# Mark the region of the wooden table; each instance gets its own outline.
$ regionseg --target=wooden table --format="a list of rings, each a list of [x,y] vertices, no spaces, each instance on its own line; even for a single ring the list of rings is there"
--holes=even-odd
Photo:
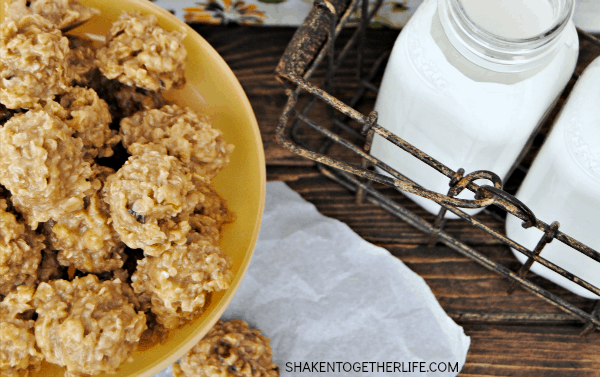
[[[428,237],[373,204],[356,205],[354,196],[348,191],[320,174],[312,162],[291,154],[278,145],[275,138],[275,130],[286,99],[282,85],[274,78],[274,69],[294,32],[293,28],[266,27],[214,26],[197,25],[196,30],[208,40],[223,57],[237,76],[248,96],[255,112],[261,130],[266,156],[268,179],[284,181],[325,215],[345,222],[357,233],[368,241],[385,248],[425,279],[442,306],[451,317],[464,328],[472,343],[461,376],[522,376],[573,377],[600,376],[600,331],[596,331],[583,338],[579,336],[583,325],[556,308],[520,288],[510,296],[506,293],[509,281],[491,272],[469,259],[444,246],[427,247]],[[488,235],[470,228],[460,221],[449,221],[445,229],[458,239],[476,247],[487,255],[516,271],[520,265],[506,246],[500,244]],[[390,30],[371,30],[366,55],[386,45],[391,46],[398,32]],[[539,278],[531,277],[535,282],[589,312],[594,303],[575,296]],[[582,42],[580,58],[576,72],[580,73],[600,52],[600,48]],[[433,218],[400,194],[393,194],[407,207],[432,222]],[[483,214],[480,219],[495,229],[503,231],[503,223],[490,215]],[[574,80],[567,86],[566,93],[571,90]]]

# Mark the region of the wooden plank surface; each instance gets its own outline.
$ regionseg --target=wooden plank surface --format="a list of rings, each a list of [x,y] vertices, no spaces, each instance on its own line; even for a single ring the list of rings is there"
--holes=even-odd
[[[388,250],[425,279],[443,307],[465,330],[472,340],[467,362],[460,376],[536,376],[559,377],[600,376],[600,331],[583,338],[579,336],[583,326],[567,314],[537,297],[521,289],[510,295],[506,293],[509,283],[506,279],[482,267],[473,261],[444,246],[426,247],[429,237],[372,204],[356,204],[354,196],[348,191],[320,174],[312,162],[292,154],[279,146],[275,139],[275,129],[286,99],[282,85],[274,78],[274,69],[294,32],[291,28],[266,27],[254,28],[249,27],[197,26],[196,30],[209,41],[228,63],[242,84],[252,104],[260,127],[266,154],[268,179],[286,181],[290,187],[316,206],[321,213],[344,222],[365,239]],[[449,221],[445,231],[513,270],[520,266],[509,249],[487,234],[467,226],[462,221]],[[392,45],[398,31],[374,30],[369,33],[369,42],[365,57],[370,65],[384,49]],[[589,312],[594,302],[577,297],[540,278],[532,277],[534,282]],[[337,80],[338,95],[343,96],[357,89],[350,79],[354,73],[345,63]],[[600,49],[583,41],[576,73],[581,73],[587,64],[600,54]],[[387,194],[430,222],[433,218],[399,193],[389,190]],[[480,220],[495,230],[503,232],[503,223],[494,216],[482,213]],[[325,106],[318,106],[311,114],[317,119],[326,118]],[[365,114],[373,108],[374,93],[360,108]],[[573,79],[554,113],[558,112],[573,84]],[[350,68],[356,57],[349,57],[346,63]],[[528,156],[524,164],[526,169],[534,154]],[[543,141],[542,136],[533,143],[539,147]],[[323,69],[317,71],[316,77],[323,77]],[[518,180],[511,184],[513,191],[518,185]]]

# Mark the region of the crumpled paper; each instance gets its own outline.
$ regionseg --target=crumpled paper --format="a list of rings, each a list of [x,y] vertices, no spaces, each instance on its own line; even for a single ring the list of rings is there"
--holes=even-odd
[[[379,376],[388,375],[445,377],[458,375],[458,370],[449,371],[458,364],[460,370],[464,364],[470,343],[462,328],[454,323],[443,310],[423,279],[413,272],[386,250],[368,243],[356,234],[344,223],[321,215],[312,204],[308,203],[282,182],[267,183],[266,204],[260,234],[251,263],[238,291],[222,317],[223,320],[241,318],[270,338],[274,362],[280,366],[281,376]],[[169,368],[154,377],[173,376]]]

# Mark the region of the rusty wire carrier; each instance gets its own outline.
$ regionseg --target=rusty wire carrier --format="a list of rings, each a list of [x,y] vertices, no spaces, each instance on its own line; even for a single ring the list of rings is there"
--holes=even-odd
[[[363,73],[363,47],[366,42],[366,30],[377,9],[381,6],[383,0],[378,0],[369,6],[369,0],[316,0],[313,8],[290,42],[277,68],[277,78],[285,84],[288,98],[277,131],[277,141],[290,151],[317,162],[322,173],[356,194],[358,203],[367,200],[380,206],[420,230],[431,235],[430,245],[440,242],[512,281],[509,294],[519,285],[585,323],[582,335],[590,333],[594,328],[600,329],[600,300],[589,313],[528,280],[525,275],[534,261],[600,296],[600,288],[596,287],[540,256],[543,247],[555,239],[600,263],[600,253],[559,231],[559,225],[556,221],[550,225],[538,219],[526,205],[502,189],[502,179],[491,171],[478,171],[465,175],[463,169],[454,171],[377,124],[377,114],[373,111],[366,116],[354,108],[367,91],[378,91],[372,80],[387,57],[383,54],[368,72]],[[449,178],[450,188],[446,196],[420,186],[369,153],[374,134],[378,134]],[[442,224],[447,210],[525,255],[528,259],[518,272],[514,272],[444,232]],[[479,208],[494,205],[523,220],[523,228],[536,227],[544,233],[534,250],[527,249],[464,212],[459,208]],[[405,208],[372,186],[373,181],[433,200],[442,206],[434,223],[429,223]],[[342,62],[353,47],[357,49],[357,77],[359,88],[350,103],[346,104],[331,94],[334,77]],[[336,58],[334,48],[336,39],[349,20],[358,14],[362,15],[355,31]],[[327,105],[329,115],[335,126],[326,129],[307,115],[318,100]],[[324,136],[325,140],[319,148],[311,147],[298,136],[298,129],[302,124]],[[360,158],[360,165],[331,157],[330,149],[335,144],[344,147]],[[327,64],[327,72],[322,88],[309,81],[321,63]],[[469,200],[454,198],[465,188],[475,193],[475,200]],[[580,37],[589,39],[593,44],[600,46],[600,40],[579,30]],[[306,91],[311,99],[300,107],[299,96]],[[490,180],[491,185],[478,185],[473,182],[480,179]],[[373,171],[375,166],[390,174],[393,178]],[[364,146],[355,145],[350,138],[362,141]],[[349,123],[359,124],[359,131]]]

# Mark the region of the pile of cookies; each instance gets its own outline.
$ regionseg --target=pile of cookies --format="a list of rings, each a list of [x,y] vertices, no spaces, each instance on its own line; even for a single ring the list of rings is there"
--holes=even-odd
[[[1,333],[0,372],[3,376],[23,376],[38,369],[43,360],[66,367],[68,377],[113,372],[130,356],[140,340],[156,341],[163,332],[179,327],[201,314],[211,292],[228,289],[231,278],[229,259],[219,248],[220,228],[234,217],[210,182],[228,163],[233,149],[205,116],[166,101],[161,93],[185,85],[186,52],[182,42],[183,32],[162,30],[154,16],[123,12],[102,41],[68,34],[71,29],[97,16],[99,12],[74,0],[13,0],[0,27],[0,329]]]

